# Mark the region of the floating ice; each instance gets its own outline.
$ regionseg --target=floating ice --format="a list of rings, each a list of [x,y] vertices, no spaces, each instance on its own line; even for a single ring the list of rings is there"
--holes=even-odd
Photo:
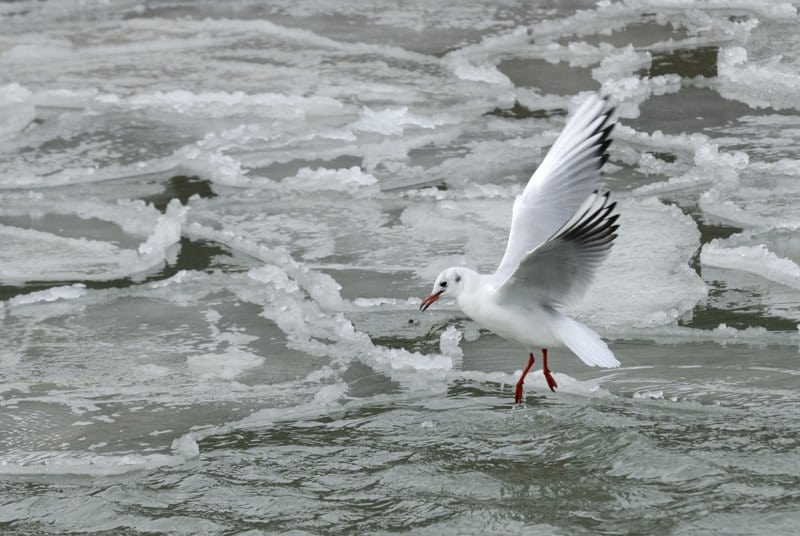
[[[31,99],[31,92],[18,84],[11,84],[0,87],[0,140],[10,137],[14,135],[29,125],[36,118],[36,112],[35,107]]]
[[[763,165],[750,167],[742,176],[741,181],[719,184],[700,196],[699,205],[705,214],[714,219],[730,222],[747,229],[774,230],[793,230],[800,227],[800,207],[798,201],[800,193],[794,188],[795,179],[780,172],[773,174],[769,172],[775,168]]]
[[[120,203],[115,206],[81,201],[70,203],[56,201],[48,208],[54,213],[74,214],[81,218],[98,218],[118,224],[127,232],[144,237],[137,250],[121,247],[110,241],[60,236],[57,229],[46,231],[0,224],[0,234],[7,245],[0,254],[0,283],[17,284],[27,281],[112,280],[144,274],[162,266],[180,240],[181,227],[186,211],[179,201],[173,199],[164,215],[142,203]],[[30,214],[34,217],[48,205],[44,199],[35,204],[29,203],[0,211],[9,214]]]
[[[610,96],[614,102],[620,103],[617,109],[620,117],[631,118],[636,118],[640,116],[639,105],[653,95],[660,95],[677,92],[681,87],[681,80],[680,76],[672,74],[649,77],[630,76],[623,78],[612,78],[602,83],[602,92]]]
[[[741,101],[753,107],[783,109],[789,108],[800,109],[800,100],[796,90],[800,83],[800,76],[795,69],[781,64],[781,56],[775,56],[764,62],[756,62],[748,61],[748,53],[746,49],[734,46],[721,48],[718,55],[718,77],[714,86],[721,95],[727,98]]]
[[[328,275],[314,271],[294,260],[285,250],[278,248],[271,248],[256,241],[239,236],[229,231],[217,231],[196,222],[189,225],[185,230],[190,237],[215,241],[254,256],[260,260],[273,264],[274,268],[263,267],[263,270],[271,270],[270,274],[257,271],[250,272],[250,276],[257,280],[263,277],[268,277],[264,282],[274,283],[276,276],[286,288],[289,284],[289,277],[303,288],[322,308],[340,310],[342,303],[339,284]],[[285,276],[280,275],[280,271],[285,271]]]
[[[182,169],[191,174],[195,174],[220,184],[238,186],[249,185],[251,181],[241,163],[233,157],[217,151],[207,151],[197,146],[188,146],[179,150],[176,155]]]
[[[7,85],[0,87],[0,284],[36,279],[62,286],[21,294],[0,306],[3,409],[18,434],[1,434],[0,473],[105,475],[180,464],[199,456],[198,438],[227,430],[309,419],[367,406],[394,406],[414,399],[463,406],[463,398],[436,397],[455,382],[513,385],[512,373],[460,370],[463,357],[487,341],[473,323],[463,320],[441,332],[448,310],[408,322],[440,267],[467,263],[492,271],[506,242],[511,204],[584,92],[601,84],[632,118],[653,95],[696,85],[756,106],[797,108],[796,8],[786,1],[713,0],[687,10],[685,0],[603,1],[563,17],[562,8],[518,10],[485,5],[437,7],[437,16],[421,18],[408,9],[288,2],[279,9],[281,22],[219,19],[219,13],[253,14],[243,3],[202,15],[204,7],[177,5],[161,11],[125,3],[104,6],[95,20],[111,15],[113,24],[78,21],[67,3],[0,3],[0,12],[14,19],[15,29],[0,37],[0,67]],[[758,281],[765,304],[793,308],[800,252],[793,233],[798,223],[796,117],[746,111],[745,105],[726,103],[740,114],[724,126],[674,136],[648,131],[648,117],[618,127],[609,170],[621,215],[620,238],[582,306],[572,311],[611,339],[780,345],[794,356],[798,332],[774,329],[789,324],[769,306],[734,297],[734,308],[751,307],[763,327],[695,329],[679,325],[706,297],[706,286],[693,268],[701,241],[697,223],[676,207],[646,196],[659,194],[702,217],[704,236],[728,232],[718,219],[745,228],[739,235],[706,243],[699,260],[705,276],[716,285],[710,299],[748,277]],[[641,70],[663,68],[656,58],[720,45],[719,77],[642,76]],[[170,204],[164,214],[136,199],[172,196],[169,176],[191,174],[211,183],[215,197]],[[502,66],[506,62],[558,62],[570,74],[553,89],[537,86],[534,73],[522,83]],[[172,261],[181,239],[193,240],[174,277],[145,283],[132,282]],[[563,393],[611,397],[596,384],[558,374]],[[58,282],[119,279],[101,290]],[[642,189],[636,171],[669,179]],[[540,371],[531,374],[529,386],[548,395]]]
[[[0,474],[11,475],[71,475],[104,476],[119,475],[140,470],[149,470],[161,467],[177,465],[184,462],[187,457],[182,453],[178,455],[155,454],[101,455],[77,452],[73,453],[63,452],[32,452],[23,454],[0,455]]]
[[[82,296],[86,291],[86,285],[79,283],[66,286],[53,287],[42,291],[38,291],[20,295],[14,297],[9,300],[9,305],[16,306],[40,302],[50,302],[58,300],[67,300],[76,298]]]
[[[241,91],[235,91],[230,93],[218,92],[209,92],[195,93],[185,90],[175,90],[167,92],[140,93],[125,99],[114,99],[106,97],[98,97],[98,99],[134,109],[161,110],[171,111],[182,114],[216,118],[243,115],[254,115],[268,118],[289,119],[303,119],[307,114],[316,115],[338,114],[342,112],[343,104],[335,99],[319,96],[307,97],[275,93],[247,94]]]
[[[315,170],[307,168],[301,168],[295,176],[285,179],[281,183],[281,187],[288,190],[313,191],[343,191],[353,194],[367,195],[378,191],[376,178],[372,175],[364,172],[359,167],[355,166],[349,169],[331,169],[319,168]]]
[[[719,151],[719,144],[708,143],[702,138],[695,138],[692,142],[696,147],[693,159],[695,165],[682,175],[669,178],[668,181],[648,184],[635,189],[634,193],[638,195],[647,194],[659,194],[692,188],[706,184],[711,183],[729,190],[739,186],[740,171],[748,167],[749,161],[748,155],[738,150],[731,153]]]
[[[616,330],[629,326],[646,327],[675,324],[679,318],[692,311],[707,295],[707,286],[688,263],[700,245],[700,234],[694,221],[675,206],[664,205],[655,198],[648,198],[641,201],[630,199],[620,200],[619,236],[607,261],[601,266],[594,283],[583,302],[572,309],[591,324],[604,327],[611,336]]]
[[[629,77],[635,72],[641,69],[646,69],[651,66],[652,56],[649,51],[644,51],[640,52],[634,49],[633,44],[604,57],[598,66],[592,70],[592,77],[599,82],[603,83],[609,80]]]
[[[206,377],[217,377],[225,379],[231,379],[236,377],[245,371],[259,366],[264,363],[264,358],[242,349],[231,348],[224,351],[190,356],[187,359],[187,363],[190,370],[199,376]]]
[[[353,304],[358,307],[369,308],[375,308],[386,305],[396,305],[407,306],[413,303],[409,300],[400,300],[389,298],[362,298],[360,297],[353,300]],[[418,298],[416,302],[417,307],[420,301]]]
[[[414,126],[427,129],[435,128],[442,121],[437,121],[431,118],[417,115],[409,112],[408,107],[391,108],[375,111],[366,106],[361,112],[359,120],[352,125],[353,129],[361,131],[373,132],[385,135],[393,135],[402,134],[405,126]]]
[[[177,454],[187,460],[195,458],[199,455],[199,446],[191,434],[185,434],[172,442],[171,449]]]
[[[646,390],[644,391],[637,391],[633,393],[633,398],[636,399],[664,400],[664,394],[663,390]]]
[[[173,199],[168,205],[164,214],[159,216],[152,233],[148,236],[146,241],[139,245],[138,252],[144,256],[150,256],[155,255],[166,257],[167,253],[167,249],[180,241],[181,233],[181,224],[185,217],[187,209],[177,199]]]
[[[715,239],[704,245],[701,251],[700,261],[705,265],[728,269],[745,271],[800,290],[800,266],[791,260],[777,256],[763,244],[752,246],[725,247],[726,240]]]
[[[459,344],[463,336],[461,332],[456,328],[450,324],[440,337],[440,350],[443,355],[455,358],[463,358],[463,351],[460,347]]]
[[[478,82],[482,82],[488,84],[504,86],[513,86],[511,80],[497,69],[496,66],[487,64],[478,64],[472,63],[461,57],[455,57],[450,60],[449,64],[455,76],[462,80]]]
[[[638,131],[624,124],[620,124],[615,128],[614,133],[615,139],[624,141],[648,148],[654,151],[663,151],[684,154],[688,156],[692,156],[703,147],[712,142],[707,135],[700,133],[696,133],[676,135],[665,134],[658,129],[650,133]]]
[[[756,214],[746,211],[740,207],[730,199],[725,199],[723,195],[718,188],[713,188],[700,196],[699,205],[705,214],[713,216],[718,219],[738,224],[743,224],[758,226],[763,226],[768,224],[768,220]]]

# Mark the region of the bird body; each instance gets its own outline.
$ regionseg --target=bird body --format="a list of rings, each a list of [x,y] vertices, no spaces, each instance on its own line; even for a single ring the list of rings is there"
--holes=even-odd
[[[424,311],[444,294],[454,298],[462,311],[483,327],[504,338],[515,341],[528,348],[542,348],[544,377],[552,391],[558,386],[548,368],[547,353],[549,348],[567,347],[589,366],[616,367],[620,364],[606,344],[594,331],[564,314],[561,309],[578,301],[589,287],[599,266],[607,256],[616,237],[617,223],[616,204],[609,201],[609,193],[599,189],[602,168],[608,157],[607,150],[611,142],[610,135],[614,125],[611,116],[613,111],[604,100],[592,95],[576,111],[513,205],[510,234],[505,254],[494,274],[481,274],[464,267],[448,268],[439,274],[430,295],[423,300],[420,309]],[[529,362],[516,386],[515,401],[521,403],[525,376],[535,361],[531,352]]]
[[[460,268],[459,270],[463,281],[467,282],[463,291],[455,295],[458,306],[464,313],[483,327],[503,338],[515,341],[526,347],[543,346],[543,347],[562,346],[561,342],[557,339],[550,328],[552,316],[558,312],[546,307],[531,307],[504,302],[492,284],[491,277],[468,269]]]

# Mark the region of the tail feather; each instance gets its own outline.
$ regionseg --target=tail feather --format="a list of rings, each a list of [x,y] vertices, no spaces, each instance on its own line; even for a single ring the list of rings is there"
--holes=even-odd
[[[574,353],[587,365],[608,368],[620,367],[620,363],[616,358],[607,345],[596,333],[584,325],[557,312],[553,312],[559,317],[554,324],[554,334]]]

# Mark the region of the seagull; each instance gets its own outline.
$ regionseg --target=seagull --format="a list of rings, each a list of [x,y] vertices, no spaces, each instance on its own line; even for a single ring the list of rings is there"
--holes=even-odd
[[[548,349],[566,347],[588,365],[609,368],[618,367],[620,363],[599,335],[586,326],[564,314],[561,309],[577,302],[591,285],[598,267],[609,254],[618,230],[616,205],[599,185],[614,125],[613,109],[606,100],[592,93],[577,109],[513,205],[510,233],[504,256],[494,274],[481,274],[469,268],[451,267],[441,272],[435,280],[431,294],[421,301],[420,311],[424,311],[444,295],[453,298],[464,313],[483,327],[506,339],[514,341],[529,349],[541,347],[544,378],[554,393],[557,385],[548,366]],[[530,351],[528,362],[515,387],[515,404],[522,404],[524,380],[534,363],[534,354]]]

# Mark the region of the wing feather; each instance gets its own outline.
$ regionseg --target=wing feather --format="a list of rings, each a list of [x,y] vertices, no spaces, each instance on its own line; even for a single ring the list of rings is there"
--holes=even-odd
[[[613,110],[604,99],[592,94],[574,113],[540,165],[534,173],[523,191],[514,201],[511,228],[505,253],[492,280],[498,288],[514,273],[523,257],[542,244],[569,220],[598,186],[601,178],[601,168],[608,158],[607,150],[611,142],[610,136],[614,125],[611,118]]]
[[[610,202],[608,192],[602,193],[595,191],[569,221],[547,241],[523,257],[514,272],[498,289],[498,298],[516,303],[533,301],[558,307],[571,304],[584,295],[591,283],[598,268],[608,255],[616,237],[618,214],[615,213],[616,203]]]

